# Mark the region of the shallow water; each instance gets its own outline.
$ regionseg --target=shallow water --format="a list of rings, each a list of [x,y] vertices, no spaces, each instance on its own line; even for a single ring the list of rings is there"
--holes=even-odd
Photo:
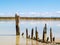
[[[52,44],[47,44],[36,41],[34,40],[24,38],[26,37],[14,36],[0,36],[0,45],[54,45]],[[58,45],[57,43],[56,45]]]

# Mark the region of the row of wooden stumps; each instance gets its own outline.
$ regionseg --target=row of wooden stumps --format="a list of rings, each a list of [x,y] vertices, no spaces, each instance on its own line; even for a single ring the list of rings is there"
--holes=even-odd
[[[48,42],[49,38],[48,36],[47,38],[47,28],[46,23],[43,30],[43,35],[42,42]],[[16,13],[15,15],[16,27],[16,35],[20,35],[19,26],[19,17]],[[35,32],[35,37],[33,37],[34,31],[32,27],[31,35],[31,39],[38,40],[39,38],[38,39],[38,34],[37,27],[34,29],[36,29]],[[55,37],[52,37],[52,28],[50,28],[50,42],[55,42]],[[26,29],[26,38],[30,38],[30,34],[28,37],[28,29]]]
[[[49,42],[49,37],[47,37],[47,28],[46,23],[43,30],[43,36],[42,40],[39,40],[38,34],[37,27],[35,27],[35,37],[33,37],[34,31],[32,27],[31,34],[31,39],[32,39],[43,42],[44,43],[55,43],[55,37],[51,37],[53,36],[52,33],[52,28],[50,28],[50,40]],[[26,38],[30,38],[30,34],[28,37],[28,29],[26,29]]]
[[[34,31],[34,29],[32,27],[31,34],[31,39],[39,40],[38,39],[38,33],[37,28],[36,26],[35,37],[33,37]],[[28,29],[26,29],[26,38],[30,38],[30,34],[28,37]]]

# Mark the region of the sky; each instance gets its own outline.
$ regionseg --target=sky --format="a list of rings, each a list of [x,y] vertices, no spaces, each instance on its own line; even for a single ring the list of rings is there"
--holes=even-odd
[[[0,16],[15,16],[15,13],[18,13],[20,17],[21,16],[33,17],[37,17],[35,16],[40,17],[60,17],[60,0],[0,0]]]
[[[19,16],[24,17],[60,17],[60,0],[0,0],[0,17],[5,16],[3,17],[7,16],[5,17],[11,16],[15,16],[15,14],[16,12]],[[39,32],[39,34],[42,38],[42,34],[45,22],[47,25],[47,29],[48,27],[47,32],[48,30],[48,37],[49,35],[49,31],[51,26],[53,31],[53,36],[60,37],[59,35],[60,33],[60,21],[45,21],[47,22],[43,21],[36,21],[38,22],[34,21],[19,21],[22,23],[19,24],[21,33],[27,31],[24,29],[28,28],[29,32],[30,35],[31,32],[31,30],[33,27],[35,31],[35,29],[36,25]],[[15,29],[16,31],[15,26],[15,21],[0,21],[0,35],[5,34],[16,34],[16,32]]]

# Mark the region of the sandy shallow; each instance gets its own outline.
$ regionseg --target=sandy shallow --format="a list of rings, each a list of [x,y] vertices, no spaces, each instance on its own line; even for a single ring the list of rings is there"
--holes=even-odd
[[[47,44],[36,41],[34,40],[24,38],[26,37],[14,36],[0,36],[0,45],[54,45],[52,44]],[[56,45],[60,45],[60,44],[53,44]]]

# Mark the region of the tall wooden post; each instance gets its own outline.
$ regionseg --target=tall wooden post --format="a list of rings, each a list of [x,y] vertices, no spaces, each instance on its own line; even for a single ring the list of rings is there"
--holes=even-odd
[[[28,38],[28,29],[26,27],[26,38]]]
[[[20,35],[19,26],[19,17],[16,13],[15,15],[15,19],[16,23],[16,35]]]
[[[33,39],[33,29],[32,27],[31,35],[31,39]]]
[[[47,27],[45,23],[45,26],[43,30],[43,42],[46,42],[47,38],[46,35],[47,37]]]
[[[35,27],[36,32],[35,30],[36,40],[38,40],[38,36],[37,27]]]
[[[50,28],[50,42],[52,42],[52,28]]]

